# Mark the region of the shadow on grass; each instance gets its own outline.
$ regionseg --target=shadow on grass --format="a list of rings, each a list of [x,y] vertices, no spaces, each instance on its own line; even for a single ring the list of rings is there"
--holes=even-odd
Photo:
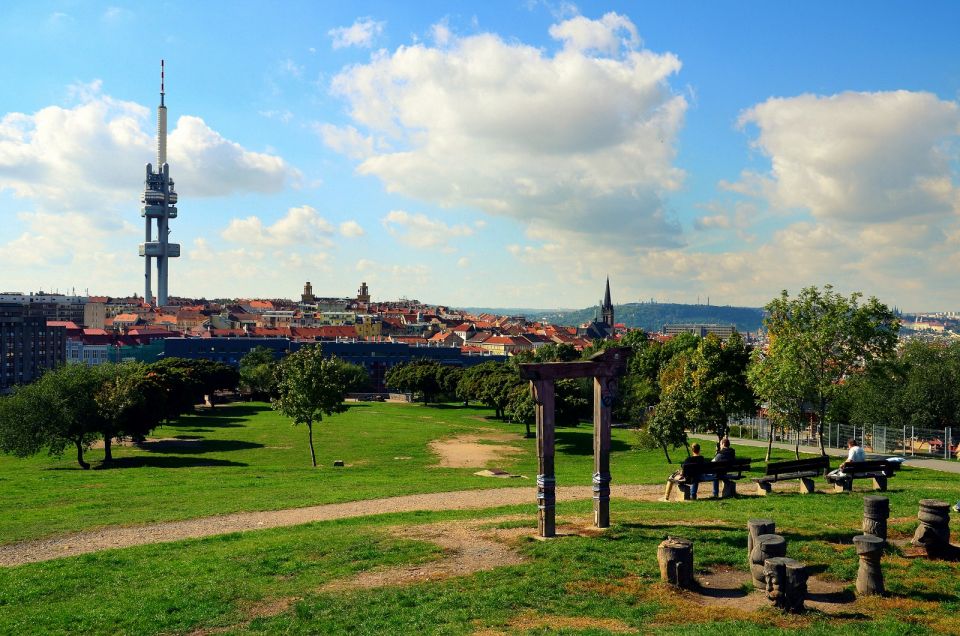
[[[555,435],[556,452],[571,455],[593,455],[594,451],[593,446],[593,434],[592,430],[583,430],[561,429],[557,428]],[[616,439],[612,439],[610,448],[611,452],[620,452],[630,450],[630,446],[622,441]]]
[[[239,404],[235,403],[230,405],[222,405],[213,409],[207,409],[197,412],[206,417],[213,417],[219,419],[218,414],[224,415],[234,419],[240,419],[250,417],[262,412],[272,410],[270,406],[261,404],[258,405],[245,403]]]
[[[115,458],[111,463],[98,465],[95,469],[100,470],[105,470],[149,467],[170,469],[204,467],[247,467],[246,463],[215,459],[175,456],[134,456]]]
[[[205,453],[238,451],[265,447],[259,443],[237,440],[209,440],[184,438],[186,439],[162,440],[138,444],[138,448],[153,453],[201,454]]]
[[[209,428],[211,431],[218,428],[237,428],[244,427],[247,420],[243,418],[231,417],[213,417],[206,415],[198,415],[193,420],[197,426]]]
[[[702,596],[710,598],[722,599],[745,598],[752,590],[748,590],[741,586],[727,588],[709,587],[705,587],[697,584],[695,591]]]

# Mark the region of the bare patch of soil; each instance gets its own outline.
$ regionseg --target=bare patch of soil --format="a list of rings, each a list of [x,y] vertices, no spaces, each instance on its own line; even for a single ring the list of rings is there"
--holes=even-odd
[[[364,572],[352,578],[335,581],[322,587],[320,591],[337,591],[412,584],[465,575],[509,565],[516,565],[525,562],[525,558],[508,544],[518,534],[531,534],[531,528],[501,529],[487,527],[491,519],[464,522],[448,522],[418,526],[397,527],[391,530],[392,534],[403,538],[428,541],[442,547],[445,554],[441,559],[424,564],[403,566]],[[492,521],[510,520],[515,517],[503,517]]]
[[[484,468],[490,462],[526,452],[525,449],[505,444],[498,444],[490,442],[518,441],[523,438],[516,434],[490,431],[477,434],[465,434],[430,442],[429,448],[440,457],[437,466],[455,468]]]

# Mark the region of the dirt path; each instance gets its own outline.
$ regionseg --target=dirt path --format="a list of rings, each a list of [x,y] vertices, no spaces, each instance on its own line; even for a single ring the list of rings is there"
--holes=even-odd
[[[297,525],[317,521],[421,510],[449,510],[480,509],[528,503],[534,511],[535,489],[525,487],[431,493],[273,511],[248,512],[180,521],[125,527],[113,527],[50,538],[0,546],[0,567],[8,567],[111,549],[205,537],[229,533]],[[662,485],[625,485],[612,487],[612,497],[653,501],[662,496]],[[591,498],[593,493],[591,486],[557,487],[557,502]]]

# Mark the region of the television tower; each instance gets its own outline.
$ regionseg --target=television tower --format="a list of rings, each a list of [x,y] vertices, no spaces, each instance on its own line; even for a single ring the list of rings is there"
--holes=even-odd
[[[156,306],[165,306],[168,302],[168,258],[180,257],[180,245],[176,243],[169,243],[169,220],[177,217],[177,195],[174,189],[174,182],[170,178],[166,155],[167,129],[167,113],[164,101],[165,94],[164,83],[164,61],[161,59],[161,80],[160,103],[157,110],[157,127],[158,147],[156,172],[151,164],[146,164],[145,189],[141,198],[141,216],[145,218],[145,242],[139,245],[139,255],[145,258],[145,286],[144,299],[148,304],[153,302],[151,273],[152,269],[151,259],[157,259],[157,289]],[[152,240],[152,226],[155,218],[157,226],[157,241]]]

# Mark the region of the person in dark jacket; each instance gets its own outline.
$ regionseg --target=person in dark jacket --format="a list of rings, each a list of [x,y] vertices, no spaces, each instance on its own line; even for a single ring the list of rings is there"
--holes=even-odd
[[[731,447],[729,438],[725,437],[720,440],[719,449],[711,462],[731,461],[735,459],[735,450]],[[719,489],[720,479],[714,479],[713,484],[713,497],[715,498],[719,497]]]
[[[683,468],[689,465],[694,465],[707,463],[706,458],[701,455],[701,447],[697,442],[691,445],[691,454],[682,464]],[[692,481],[689,485],[690,499],[696,500],[698,491],[699,481]]]

